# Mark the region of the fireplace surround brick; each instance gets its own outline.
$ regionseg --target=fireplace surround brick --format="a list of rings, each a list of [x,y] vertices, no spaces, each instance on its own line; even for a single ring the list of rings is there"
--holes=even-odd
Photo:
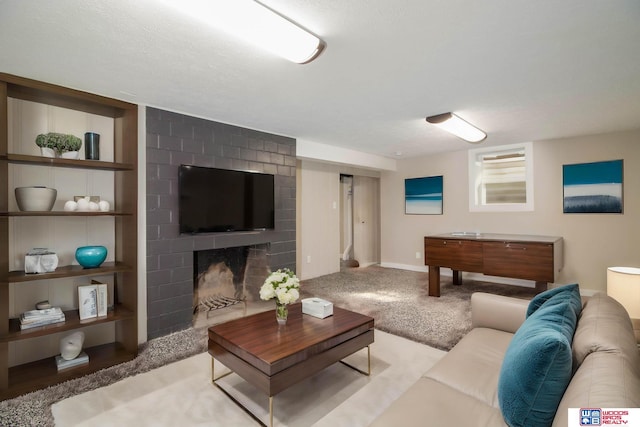
[[[288,268],[295,270],[296,248],[296,228],[295,213],[296,175],[295,139],[257,131],[153,108],[146,107],[146,146],[147,168],[146,182],[147,226],[147,321],[148,340],[190,327],[192,320],[193,286],[193,252],[201,250],[267,244],[267,259],[271,269]],[[182,164],[238,170],[251,170],[275,175],[275,230],[257,232],[216,233],[197,235],[180,235],[178,221],[178,168]]]

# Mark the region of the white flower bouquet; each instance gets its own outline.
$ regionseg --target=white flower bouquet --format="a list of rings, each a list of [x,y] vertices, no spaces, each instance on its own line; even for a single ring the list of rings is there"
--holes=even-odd
[[[260,290],[260,298],[263,300],[268,300],[276,297],[278,304],[286,305],[295,302],[299,297],[299,289],[300,287],[299,280],[291,270],[284,268],[286,269],[279,269],[268,276]]]

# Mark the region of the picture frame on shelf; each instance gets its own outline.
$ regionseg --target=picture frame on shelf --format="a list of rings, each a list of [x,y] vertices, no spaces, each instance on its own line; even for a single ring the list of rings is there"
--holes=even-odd
[[[78,304],[79,316],[80,320],[85,320],[97,317],[98,316],[97,297],[97,285],[93,284],[89,285],[78,286]]]

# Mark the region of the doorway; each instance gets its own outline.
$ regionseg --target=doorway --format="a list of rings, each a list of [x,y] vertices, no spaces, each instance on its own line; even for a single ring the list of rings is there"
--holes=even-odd
[[[341,254],[341,266],[348,267],[366,266],[380,263],[380,258],[379,179],[365,176],[341,174],[340,179],[341,225],[340,230]]]

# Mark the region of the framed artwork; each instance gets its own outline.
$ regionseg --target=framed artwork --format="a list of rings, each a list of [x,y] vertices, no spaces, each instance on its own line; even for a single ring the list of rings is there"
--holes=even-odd
[[[443,176],[428,177],[405,179],[405,214],[415,214],[438,215],[443,214]]]
[[[606,161],[567,165],[563,165],[563,213],[623,213],[623,160]]]

